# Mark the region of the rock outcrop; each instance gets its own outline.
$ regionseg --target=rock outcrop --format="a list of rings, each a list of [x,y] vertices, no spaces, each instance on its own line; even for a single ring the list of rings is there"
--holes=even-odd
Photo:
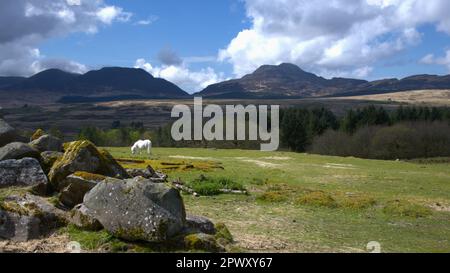
[[[41,152],[50,151],[62,152],[63,150],[63,142],[59,139],[50,135],[44,135],[29,143],[30,146],[36,149]]]
[[[0,119],[0,147],[12,142],[15,142],[20,141],[18,142],[24,141],[24,138],[19,135],[16,130],[7,123],[2,119]]]
[[[83,204],[80,204],[75,207],[74,207],[70,213],[69,220],[70,223],[76,226],[81,229],[91,231],[98,231],[102,229],[103,229],[103,227],[101,223],[96,219],[93,216],[89,211]]]
[[[120,238],[133,241],[163,242],[172,238],[177,235],[183,230],[186,216],[183,201],[178,191],[164,184],[158,184],[142,178],[137,178],[124,180],[120,180],[112,178],[107,178],[91,190],[84,198],[84,204],[92,216],[99,221],[108,232]]]
[[[81,204],[86,193],[88,192],[98,184],[98,182],[104,180],[106,177],[100,175],[78,172],[67,177],[58,185],[59,187],[57,190],[60,192],[59,197],[59,202],[64,206],[68,208],[72,208],[79,204]]]
[[[10,160],[0,161],[0,188],[9,187],[41,187],[46,188],[48,180],[38,161],[33,158],[26,158],[18,160]]]
[[[49,151],[45,151],[40,154],[40,162],[43,169],[46,174],[48,174],[51,168],[57,160],[61,159],[62,158],[64,154],[61,152]]]
[[[77,141],[65,144],[64,146],[65,152],[62,158],[58,159],[53,165],[48,175],[50,182],[54,188],[58,188],[58,184],[64,180],[69,175],[75,172],[80,171],[91,173],[99,174],[110,177],[120,178],[122,179],[130,177],[127,172],[123,169],[107,151],[98,149],[95,145],[88,141],[84,140],[85,141]]]
[[[65,212],[56,208],[43,198],[27,194],[22,196],[10,196],[0,203],[0,238],[16,241],[26,241],[39,238],[50,233],[52,231],[66,223],[67,217]]]
[[[20,159],[28,157],[33,158],[39,159],[40,157],[40,152],[34,148],[27,144],[19,142],[12,142],[0,148],[0,161],[4,160],[15,159]]]

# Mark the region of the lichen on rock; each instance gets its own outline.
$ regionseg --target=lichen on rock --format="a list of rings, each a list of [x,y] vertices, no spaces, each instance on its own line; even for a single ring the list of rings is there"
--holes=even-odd
[[[93,144],[89,141],[84,140],[80,141],[76,141],[68,143],[64,145],[65,152],[62,158],[57,160],[52,167],[49,173],[49,178],[51,185],[57,188],[59,183],[67,176],[75,172],[80,171],[112,177],[123,178],[129,178],[128,174],[115,160],[106,150],[100,150]]]

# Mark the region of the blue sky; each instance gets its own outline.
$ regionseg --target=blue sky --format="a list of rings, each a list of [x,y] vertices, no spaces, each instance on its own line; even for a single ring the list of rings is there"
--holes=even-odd
[[[370,80],[384,78],[403,77],[415,74],[449,74],[450,67],[450,0],[336,0],[331,2],[322,0],[213,0],[178,1],[169,0],[1,0],[0,5],[0,75],[29,75],[53,67],[79,73],[107,66],[140,67],[157,77],[166,78],[190,92],[198,91],[212,83],[245,75],[263,64],[295,63],[304,69],[326,77],[350,77]]]
[[[169,47],[181,57],[211,57],[216,58],[219,49],[225,47],[233,37],[249,24],[245,16],[245,10],[242,2],[233,0],[212,1],[208,0],[183,1],[175,0],[131,0],[115,0],[106,3],[122,7],[126,10],[133,13],[133,22],[121,23],[103,27],[99,32],[94,35],[79,33],[72,34],[67,36],[46,41],[41,47],[41,53],[50,56],[72,59],[92,67],[111,66],[133,66],[137,58],[144,58],[152,63],[159,64],[157,56],[160,50]],[[136,25],[136,21],[149,20],[154,22],[148,25]],[[202,64],[193,64],[193,68],[202,66]],[[229,65],[223,68],[231,72]]]

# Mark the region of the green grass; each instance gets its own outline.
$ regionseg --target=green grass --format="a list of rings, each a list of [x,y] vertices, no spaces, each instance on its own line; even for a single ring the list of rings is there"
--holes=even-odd
[[[195,181],[202,174],[213,180],[227,179],[241,185],[249,191],[249,195],[230,194],[196,197],[187,195],[183,196],[188,213],[202,215],[210,218],[215,222],[222,222],[226,224],[234,238],[236,247],[244,251],[342,252],[365,252],[367,243],[371,241],[379,241],[384,252],[450,252],[450,163],[443,162],[426,164],[411,162],[382,161],[312,155],[283,152],[265,152],[242,150],[222,150],[177,148],[155,148],[150,159],[145,154],[134,159],[149,159],[155,162],[180,162],[207,167],[190,169],[178,168],[163,170],[169,174],[169,179],[181,179],[187,183]],[[311,204],[312,200],[324,200],[310,195],[307,202],[296,202],[304,196],[313,192],[334,201],[332,206]],[[130,158],[129,148],[108,148],[115,158]],[[439,211],[429,208],[437,203],[448,210]],[[407,204],[393,205],[392,200],[404,200]],[[223,168],[208,168],[206,164],[218,165]]]
[[[222,194],[224,192],[221,190],[232,190],[245,191],[245,188],[241,184],[234,181],[228,178],[213,178],[201,175],[199,178],[188,182],[187,185],[191,188],[197,193],[204,196],[209,196]]]

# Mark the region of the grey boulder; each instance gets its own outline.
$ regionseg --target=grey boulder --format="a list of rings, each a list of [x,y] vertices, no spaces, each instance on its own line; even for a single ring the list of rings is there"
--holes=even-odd
[[[58,138],[54,137],[50,135],[44,135],[29,143],[31,147],[35,148],[36,149],[41,152],[49,151],[62,152],[63,150],[63,142]]]
[[[27,194],[22,196],[15,196],[7,197],[4,201],[0,202],[0,238],[15,241],[26,241],[39,238],[66,224],[67,216],[65,212],[56,208],[43,198]]]
[[[86,193],[96,186],[98,182],[91,180],[89,180],[73,174],[65,178],[60,184],[61,190],[60,188],[59,202],[63,205],[68,208],[72,208],[79,204],[81,204]]]
[[[216,234],[216,230],[214,224],[207,218],[201,216],[187,215],[186,217],[185,230],[184,232],[189,234],[190,233],[201,233],[213,235]]]
[[[19,135],[18,135],[17,131],[2,119],[0,119],[0,147],[1,147],[9,143],[19,141],[24,141],[24,138]]]
[[[99,221],[93,217],[93,216],[90,212],[83,204],[80,204],[74,207],[70,213],[69,220],[70,223],[84,230],[94,231],[98,231],[102,229],[103,229],[103,227]]]
[[[28,186],[45,188],[48,183],[48,180],[39,163],[37,159],[31,158],[26,158],[18,160],[10,160],[0,161],[0,188],[15,186],[16,187],[22,187],[20,186],[28,187]]]
[[[0,161],[4,160],[15,159],[20,159],[28,157],[33,158],[39,159],[40,157],[40,152],[34,148],[27,144],[19,142],[12,142],[0,148]]]
[[[181,233],[184,227],[186,215],[183,201],[178,191],[164,184],[157,184],[143,178],[138,178],[122,180],[112,178],[108,178],[100,183],[84,196],[84,204],[94,218],[98,220],[106,230],[115,236],[126,240],[135,241],[162,242],[166,241]]]

